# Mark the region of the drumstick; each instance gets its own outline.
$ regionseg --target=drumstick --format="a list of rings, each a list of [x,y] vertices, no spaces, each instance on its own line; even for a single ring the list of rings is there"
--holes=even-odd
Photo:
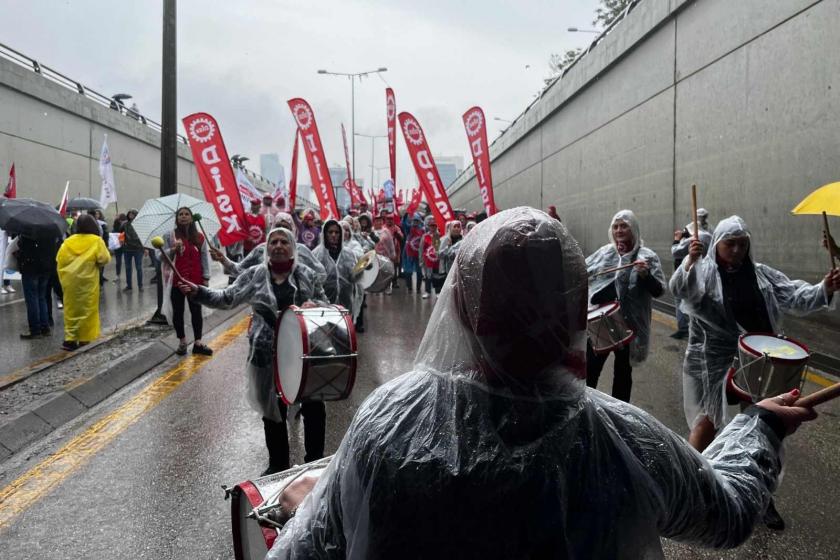
[[[198,224],[199,228],[201,229],[202,233],[209,244],[211,246],[218,251],[221,252],[221,249],[214,244],[211,239],[207,234],[203,227],[201,214],[195,213],[193,216],[193,221]]]
[[[840,396],[840,383],[835,384],[817,391],[804,397],[799,398],[794,404],[794,406],[810,408],[836,398]]]
[[[692,198],[692,203],[694,235],[694,240],[699,241],[698,225],[697,212],[697,203],[696,184],[692,184],[691,190]]]
[[[151,243],[154,248],[159,249],[164,259],[176,275],[180,282],[184,283],[188,283],[180,274],[174,265],[168,254],[164,251],[164,240],[159,236],[152,238]]]
[[[593,276],[597,276],[601,275],[615,272],[641,264],[645,262],[644,260],[638,260],[627,264],[612,268],[601,271],[594,274]]]
[[[824,225],[824,232],[826,236],[826,244],[829,252],[830,260],[830,268],[833,269],[835,268],[835,258],[833,246],[831,242],[831,238],[827,216],[826,212],[824,210],[822,213]]]

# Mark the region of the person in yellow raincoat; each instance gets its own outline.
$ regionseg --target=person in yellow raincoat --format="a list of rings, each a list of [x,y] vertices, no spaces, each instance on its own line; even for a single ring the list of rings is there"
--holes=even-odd
[[[58,275],[64,292],[64,350],[71,351],[97,338],[100,334],[99,297],[100,292],[99,269],[110,261],[110,254],[101,237],[98,224],[92,216],[83,214],[76,221],[76,233],[65,240],[57,254]]]

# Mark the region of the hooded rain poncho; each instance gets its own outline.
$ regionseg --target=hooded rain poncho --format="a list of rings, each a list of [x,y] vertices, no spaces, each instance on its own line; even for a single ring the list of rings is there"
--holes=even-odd
[[[65,341],[86,342],[95,340],[100,335],[99,301],[100,290],[99,269],[110,261],[110,254],[101,237],[94,234],[74,234],[64,241],[56,256],[58,275],[64,294],[64,321]]]
[[[339,222],[333,219],[328,219],[323,225],[320,243],[313,252],[314,257],[322,264],[326,271],[326,279],[324,283],[324,291],[328,299],[332,303],[341,305],[351,312],[354,318],[358,315],[355,279],[351,273],[358,259],[355,253],[348,247],[343,238],[343,231]],[[326,231],[331,224],[337,224],[341,233],[340,238],[341,247],[337,259],[333,259],[325,244]]]
[[[530,207],[503,211],[479,224],[465,240],[436,305],[416,357],[413,371],[379,387],[362,403],[330,465],[276,540],[268,559],[466,558],[503,559],[548,558],[661,558],[660,535],[718,547],[737,545],[749,535],[757,516],[767,504],[779,471],[778,439],[763,419],[740,415],[702,456],[644,411],[585,387],[586,310],[587,292],[585,265],[580,248],[561,223]]]
[[[639,223],[632,211],[623,209],[612,218],[608,234],[611,243],[603,246],[585,260],[589,279],[589,297],[591,302],[593,296],[613,282],[623,316],[629,326],[635,333],[635,337],[630,344],[630,364],[640,365],[648,356],[653,297],[645,284],[652,281],[658,282],[663,290],[666,284],[660,260],[656,253],[645,246],[641,237]],[[619,254],[612,231],[612,225],[618,221],[624,221],[630,226],[636,245],[628,252],[623,255]],[[637,260],[646,260],[649,266],[649,279],[643,280],[633,266],[613,273],[596,276],[598,272],[630,263]]]
[[[688,260],[684,261],[671,278],[670,289],[676,297],[681,299],[681,310],[690,317],[688,342],[683,367],[684,409],[689,427],[693,428],[703,416],[708,417],[718,429],[726,423],[725,376],[737,352],[738,337],[745,332],[729,315],[725,304],[721,277],[717,262],[717,244],[730,237],[750,236],[746,223],[739,216],[733,216],[719,222],[714,232],[711,245],[705,257],[701,259],[688,271]],[[759,290],[765,302],[768,316],[774,333],[781,334],[783,311],[802,315],[827,307],[829,300],[823,284],[812,285],[800,280],[791,280],[781,272],[762,264],[753,262],[749,253],[744,266],[753,266]]]
[[[274,343],[275,328],[280,312],[272,287],[272,278],[268,263],[268,254],[265,250],[263,265],[250,267],[242,272],[231,285],[223,289],[214,290],[199,285],[195,300],[207,307],[229,309],[247,301],[252,307],[252,322],[248,331],[249,351],[247,368],[248,382],[247,397],[253,408],[265,417],[277,422],[282,420],[277,401],[273,377],[275,348]],[[313,301],[324,305],[326,299],[312,271],[304,265],[297,262],[295,238],[291,231],[283,228],[275,228],[268,234],[268,239],[279,232],[290,240],[293,250],[292,259],[296,260],[288,279],[295,289],[295,305],[301,305],[307,301]]]

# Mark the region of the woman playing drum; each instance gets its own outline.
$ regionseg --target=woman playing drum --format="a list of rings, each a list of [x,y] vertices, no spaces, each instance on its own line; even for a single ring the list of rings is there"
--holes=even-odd
[[[725,384],[726,373],[736,355],[739,335],[744,332],[780,333],[783,311],[802,315],[823,309],[831,302],[833,292],[840,288],[840,270],[830,271],[820,284],[812,285],[800,280],[791,280],[782,273],[766,265],[754,262],[751,253],[751,238],[746,223],[736,215],[720,221],[714,232],[712,243],[706,256],[701,242],[693,240],[687,257],[671,278],[670,287],[675,297],[682,299],[682,309],[690,318],[689,337],[683,368],[684,410],[690,430],[689,443],[701,452],[706,448],[726,421]],[[776,525],[783,524],[779,518]]]
[[[635,336],[630,343],[612,351],[615,355],[612,397],[629,402],[632,386],[632,367],[644,361],[647,357],[650,332],[652,299],[661,296],[664,291],[665,281],[659,258],[655,252],[643,245],[637,219],[631,210],[622,210],[612,218],[609,233],[610,243],[600,248],[586,259],[589,287],[590,305],[603,305],[617,300],[620,304],[620,312]],[[596,389],[601,370],[610,353],[596,354],[591,343],[587,345],[587,385]]]
[[[178,286],[182,292],[207,307],[228,309],[247,301],[251,304],[253,312],[249,336],[250,347],[247,365],[248,379],[248,398],[253,408],[262,414],[270,464],[263,475],[288,469],[290,465],[286,418],[286,408],[280,401],[275,388],[273,372],[275,326],[280,313],[289,306],[315,307],[326,298],[311,269],[296,261],[296,247],[294,234],[286,228],[275,228],[269,233],[264,264],[246,269],[238,276],[233,284],[224,289],[215,290],[189,283]],[[325,407],[323,402],[304,402],[301,409],[304,419],[306,462],[323,457],[325,432]]]

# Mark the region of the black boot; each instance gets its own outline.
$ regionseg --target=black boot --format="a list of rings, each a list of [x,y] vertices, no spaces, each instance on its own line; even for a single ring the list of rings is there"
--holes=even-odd
[[[786,526],[785,522],[777,510],[773,499],[771,499],[763,518],[765,525],[770,529],[776,531],[783,531]]]
[[[264,476],[289,469],[289,449],[287,428],[285,421],[277,422],[264,417],[263,418],[265,437],[266,444],[269,456],[269,464],[267,468],[260,476]],[[283,410],[283,416],[285,416],[285,410]]]

